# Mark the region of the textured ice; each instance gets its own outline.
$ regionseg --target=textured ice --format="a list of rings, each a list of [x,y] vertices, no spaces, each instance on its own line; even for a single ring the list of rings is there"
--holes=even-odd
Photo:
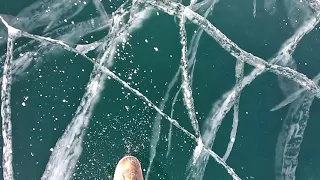
[[[256,0],[253,0],[253,17],[255,18],[256,17],[257,9],[257,4]]]
[[[187,179],[202,179],[210,156],[234,179],[241,179],[232,168],[226,163],[237,140],[240,107],[240,98],[245,87],[255,80],[258,76],[267,71],[277,75],[280,87],[286,99],[271,110],[276,110],[290,104],[288,112],[284,119],[282,128],[277,141],[275,153],[275,178],[280,180],[285,179],[295,179],[295,174],[298,163],[298,158],[312,103],[315,97],[320,98],[320,90],[318,86],[319,75],[312,80],[296,70],[296,63],[293,57],[296,48],[302,38],[316,27],[320,20],[320,4],[319,0],[283,1],[292,27],[295,31],[292,36],[283,43],[279,50],[272,58],[265,60],[243,49],[225,35],[207,19],[218,0],[207,0],[201,1],[191,0],[188,6],[184,6],[178,1],[125,1],[116,11],[108,13],[101,0],[91,0],[99,15],[88,20],[74,23],[71,19],[81,13],[89,2],[85,0],[75,2],[67,0],[57,1],[46,0],[38,1],[22,10],[15,16],[1,14],[0,18],[2,23],[0,33],[0,43],[7,43],[7,53],[2,57],[3,63],[3,70],[1,92],[1,106],[3,149],[3,179],[8,180],[14,179],[12,140],[11,109],[10,103],[13,77],[24,74],[30,66],[41,63],[46,60],[44,56],[50,53],[62,53],[66,51],[71,52],[91,62],[94,66],[83,96],[71,121],[54,147],[49,149],[52,153],[43,174],[42,179],[61,179],[68,180],[73,178],[73,174],[83,149],[82,143],[96,104],[99,100],[107,78],[115,80],[123,87],[145,103],[146,108],[151,108],[157,112],[153,125],[150,145],[149,166],[146,172],[146,180],[150,175],[152,165],[157,153],[157,147],[160,137],[162,118],[170,122],[167,157],[172,147],[172,136],[173,126],[195,142],[195,146],[187,168]],[[130,39],[132,32],[143,27],[143,22],[151,16],[155,9],[162,11],[179,20],[179,26],[181,50],[180,67],[171,81],[164,97],[158,106],[129,82],[125,81],[115,72],[110,70],[113,64],[117,51],[117,47]],[[236,60],[235,73],[235,84],[233,88],[223,94],[220,100],[213,103],[213,107],[204,122],[204,128],[200,130],[197,117],[192,86],[199,42],[204,31]],[[221,157],[212,150],[217,134],[224,118],[233,107],[233,121],[228,144],[225,154]],[[180,91],[183,98],[185,107],[194,132],[190,132],[173,117],[176,104]],[[108,30],[108,34],[96,41],[79,44],[84,36],[103,29]],[[171,91],[178,82],[179,76],[182,78],[173,97],[170,116],[163,111],[167,102],[171,97]],[[277,0],[264,0],[264,8],[271,15],[276,12]],[[186,25],[188,21],[199,26],[188,43]],[[19,47],[14,47],[15,40],[21,37],[31,40]],[[248,75],[244,76],[245,63],[255,67]],[[258,1],[253,0],[253,16],[256,17]],[[36,35],[33,31],[41,26],[43,35]],[[154,45],[155,53],[159,53],[163,50]],[[88,55],[90,51],[94,51],[94,59]],[[25,100],[20,105],[28,107]],[[62,102],[67,103],[69,99],[65,98]],[[125,106],[126,111],[130,111],[129,107]]]
[[[180,25],[179,23],[180,29],[180,35],[181,40],[180,40],[182,47],[181,67],[182,77],[182,83],[181,88],[182,86],[184,100],[186,107],[188,111],[189,117],[191,120],[192,125],[196,136],[200,136],[200,132],[198,122],[196,117],[194,105],[194,101],[192,96],[192,92],[190,82],[190,76],[188,70],[189,69],[187,57],[187,43],[185,25],[185,18],[182,16],[180,20]]]
[[[64,134],[59,140],[56,145],[48,163],[47,167],[42,179],[67,179],[71,178],[73,172],[76,164],[81,154],[82,150],[82,143],[84,134],[89,122],[94,107],[100,97],[100,94],[103,88],[105,79],[107,78],[106,76],[100,68],[96,66],[90,75],[90,79],[86,89],[88,90],[83,97],[75,115]],[[107,41],[108,45],[107,46],[108,48],[105,52],[95,63],[101,65],[106,64],[107,67],[111,67],[113,64],[113,60],[115,52],[115,47],[120,42],[116,39],[119,38],[115,35],[120,32],[125,35],[134,29],[129,26],[124,28],[120,22],[123,20],[123,17],[115,19],[111,28],[109,36]],[[138,15],[134,19],[130,19],[132,26],[137,27],[136,23],[141,23],[141,18],[140,20]],[[145,15],[144,18],[148,18]]]
[[[236,66],[236,70],[235,68],[236,74],[236,87],[235,93],[234,106],[233,121],[232,128],[230,136],[230,141],[227,148],[225,155],[224,154],[223,158],[226,162],[232,150],[234,143],[236,139],[237,130],[239,121],[239,104],[242,88],[241,89],[241,84],[243,80],[244,72],[244,62],[242,61],[237,61]]]

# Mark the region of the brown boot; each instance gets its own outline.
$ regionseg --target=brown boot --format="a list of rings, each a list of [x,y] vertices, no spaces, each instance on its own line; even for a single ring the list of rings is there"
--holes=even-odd
[[[140,163],[138,159],[132,156],[125,156],[119,161],[115,170],[114,176],[114,180],[143,180],[143,177],[141,168]]]

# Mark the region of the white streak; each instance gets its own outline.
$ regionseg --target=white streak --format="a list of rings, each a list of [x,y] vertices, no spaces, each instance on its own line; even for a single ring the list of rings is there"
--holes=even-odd
[[[318,86],[311,80],[304,75],[292,69],[273,64],[267,62],[262,59],[247,52],[242,49],[232,41],[225,36],[222,32],[213,25],[206,19],[181,4],[173,2],[165,2],[165,3],[158,1],[147,2],[155,7],[171,15],[183,15],[195,24],[199,25],[199,27],[203,28],[207,33],[209,35],[218,42],[218,44],[238,60],[241,60],[257,68],[270,71],[278,75],[284,76],[292,80],[311,91],[320,99],[320,90]]]
[[[104,19],[105,21],[109,21],[109,19],[110,19],[103,6],[101,2],[101,0],[93,0],[93,2],[96,8],[100,14]]]
[[[253,0],[253,16],[255,19],[256,15],[256,10],[257,6],[256,8],[257,4],[256,0]]]
[[[4,180],[14,180],[13,174],[12,159],[13,161],[12,150],[12,132],[11,113],[11,109],[10,105],[11,97],[12,71],[11,68],[13,56],[14,40],[21,34],[18,30],[8,25],[6,21],[0,16],[1,21],[6,27],[8,31],[7,53],[3,68],[4,68],[3,72],[1,92],[1,108],[2,126],[3,148],[2,162],[3,176]]]
[[[92,42],[94,43],[86,44],[78,44],[75,49],[79,52],[83,54],[87,54],[89,52],[96,49],[98,47],[102,45],[104,43],[102,42]]]
[[[186,106],[189,113],[189,115],[197,137],[200,133],[198,123],[196,119],[192,95],[192,91],[190,86],[189,77],[187,69],[188,69],[188,65],[186,57],[187,50],[186,47],[186,40],[185,38],[185,43],[183,46],[182,51],[181,64],[180,68],[181,68],[183,75],[182,73],[183,79],[183,83],[182,83],[185,88],[185,94],[187,99],[185,99]],[[150,157],[149,164],[146,175],[146,180],[149,178],[149,175],[153,161],[154,158],[156,154],[156,149],[159,139],[161,126],[160,122],[161,118],[160,114],[157,114],[157,115],[154,122],[152,134],[152,137],[150,145]],[[169,84],[166,94],[160,105],[160,109],[163,110],[166,102],[168,100],[170,92],[177,80],[179,74],[179,70],[173,79]],[[168,156],[171,146],[171,136],[172,126],[170,123],[170,127],[169,134],[167,157]],[[172,119],[172,114],[171,117]]]
[[[200,15],[202,11],[207,12],[207,11],[211,12],[212,9],[208,8],[213,4],[214,4],[220,0],[204,0],[202,1],[197,3],[190,6],[189,5],[190,9],[192,9],[194,11],[199,13]],[[205,18],[205,15],[204,16]]]
[[[190,0],[190,5],[188,6],[192,6],[192,5],[197,3],[197,0]]]
[[[269,111],[275,111],[281,109],[281,108],[286,106],[294,101],[299,97],[300,97],[302,93],[306,91],[306,89],[305,88],[301,88],[285,98],[285,99],[276,106]],[[320,79],[320,73],[312,80],[316,83],[318,83]]]
[[[189,165],[189,172],[187,178],[191,180],[195,179],[199,180],[203,178],[207,163],[209,158],[209,154],[205,151],[203,150],[198,157],[198,159],[195,159],[195,153],[193,156],[190,160]],[[213,141],[211,141],[212,139],[211,129],[212,125],[210,120],[207,118],[204,123],[202,132],[203,131],[204,132],[202,136],[203,142],[204,142],[204,146],[207,147],[211,148],[212,146]],[[214,115],[216,111],[218,111],[224,101],[225,101],[227,97],[226,95],[213,104],[212,110],[209,116],[207,116],[211,118]]]
[[[12,65],[12,74],[14,75],[13,82],[17,77],[24,76],[25,72],[31,65],[35,65],[35,67],[39,67],[46,58],[43,58],[49,54],[56,54],[62,51],[61,47],[54,46],[46,42],[40,43],[38,46],[38,41],[33,40],[19,47],[14,50],[14,54],[19,54],[19,58],[14,60]],[[58,28],[44,35],[45,36],[58,39],[68,43],[73,44],[77,42],[84,36],[97,30],[110,25],[110,22],[103,22],[99,16],[90,20],[84,21],[73,25],[69,25]],[[90,50],[86,49],[87,50],[80,49],[82,53],[86,53]],[[20,55],[20,52],[30,51],[25,53]],[[31,46],[34,50],[29,50]],[[98,44],[98,42],[94,42],[94,43]]]
[[[190,83],[190,79],[188,71],[187,51],[187,43],[185,25],[185,20],[183,15],[180,20],[180,25],[179,23],[180,29],[180,38],[181,38],[180,42],[182,46],[181,64],[180,69],[181,67],[182,79],[182,87],[184,100],[186,107],[187,108],[189,117],[192,123],[193,128],[195,131],[195,135],[199,137],[200,136],[200,132],[198,122],[196,118],[195,112],[194,101],[192,95],[192,91]]]
[[[300,150],[300,146],[302,142],[305,129],[307,125],[307,122],[309,118],[309,111],[313,101],[314,97],[310,92],[304,92],[299,98],[294,101],[294,103],[290,105],[289,110],[285,119],[284,118],[282,129],[279,135],[278,140],[276,146],[275,155],[276,153],[275,160],[275,172],[276,180],[284,180],[282,179],[289,180],[295,180],[295,172],[298,165],[298,158]]]
[[[77,110],[76,114],[66,129],[64,133],[57,142],[46,168],[41,180],[49,179],[53,180],[58,179],[70,179],[74,170],[76,164],[81,154],[82,150],[82,143],[85,132],[92,114],[92,110],[97,102],[100,96],[100,94],[103,88],[103,83],[106,78],[98,68],[94,66],[94,69],[90,76],[90,79],[86,89],[87,90],[82,99],[80,105]],[[99,60],[97,63],[102,64],[107,60],[109,61],[108,66],[111,66],[115,50],[114,36],[110,42],[110,48],[105,53],[108,55],[103,55],[108,58]]]
[[[235,180],[240,180],[240,178],[234,171],[234,170],[225,163],[224,160],[211,150],[207,149],[204,149],[207,153],[211,155],[216,161],[217,162],[223,166],[232,177]]]
[[[168,138],[168,145],[167,150],[166,157],[167,159],[171,151],[172,139],[172,127],[173,127],[171,123],[170,123],[169,127]],[[172,119],[172,116],[171,117]]]
[[[283,54],[288,52],[291,53],[295,50],[297,44],[302,38],[302,37],[313,29],[319,21],[319,13],[316,17],[312,18],[307,22],[302,27],[297,30],[295,34],[284,43],[281,49],[278,53],[276,57],[271,59],[269,63],[276,63]],[[250,75],[246,76],[242,84],[242,88],[251,83],[255,78],[266,70],[266,66],[261,66],[263,67],[256,68],[252,71]],[[228,101],[232,99],[231,96],[234,92],[234,90],[227,93],[225,94],[229,94],[229,98],[227,98]],[[167,10],[165,9],[166,12],[173,14],[176,12],[173,9]],[[163,7],[159,5],[159,8],[163,9]]]
[[[39,27],[47,25],[45,32],[47,32],[52,29],[60,25],[62,23],[58,21],[62,19],[69,19],[73,17],[79,13],[86,5],[88,1],[84,0],[82,2],[75,6],[74,1],[66,0],[46,0],[42,1],[37,1],[19,12],[14,22],[10,22],[12,26],[13,26],[27,32],[30,32]]]
[[[192,85],[194,72],[196,62],[197,62],[196,56],[200,40],[201,37],[203,33],[203,29],[199,28],[198,28],[196,32],[192,37],[191,42],[189,48],[190,49],[188,52],[189,68],[193,67],[192,68],[191,73],[191,78],[190,82]],[[214,7],[219,1],[220,0],[210,0],[211,4],[207,8],[204,14],[204,17],[207,17]],[[171,107],[171,117],[173,117],[175,103],[176,103],[178,95],[180,92],[182,88],[181,85],[179,89],[176,93],[173,100]],[[167,156],[169,155],[171,147],[171,141],[172,125],[170,125],[168,139],[168,147]],[[197,4],[201,7],[204,6],[203,1]],[[171,81],[172,83],[172,81],[176,82],[177,80],[177,74],[176,74],[175,78]],[[177,73],[181,73],[179,72],[181,71],[177,72]]]
[[[196,56],[200,40],[201,37],[204,29],[198,28],[196,32],[192,37],[191,42],[189,48],[188,54],[189,68],[193,67],[192,68],[191,73],[191,83],[192,85],[194,72],[196,61],[197,61]],[[182,88],[182,86],[180,86],[174,97],[171,107],[171,117],[173,117],[175,103],[176,103],[178,95],[180,92]],[[217,2],[219,2],[219,0],[210,0],[211,4],[206,10],[205,14],[204,12],[204,17],[207,17],[214,7]],[[172,130],[172,125],[170,125],[168,136],[168,147],[167,156],[169,155],[171,147],[171,140],[172,134],[171,136]],[[175,83],[176,82],[181,69],[179,69],[172,80],[171,83]],[[197,4],[200,7],[204,6],[203,1]],[[167,91],[167,93],[169,92],[171,91]]]
[[[301,25],[306,20],[312,16],[312,13],[310,8],[305,0],[294,1],[288,0],[284,0],[284,5],[286,9],[288,18],[289,21],[291,26],[295,29]]]
[[[21,76],[31,64],[33,59],[32,57],[35,52],[28,52],[23,55],[23,56],[18,58],[13,61],[12,66],[12,75],[14,76],[16,75]]]
[[[302,93],[306,90],[305,89],[301,89],[297,91],[289,96],[284,100],[276,106],[269,111],[275,111],[281,109],[281,108],[286,106],[291,103],[299,97],[300,97],[301,93]]]
[[[114,79],[115,80],[130,91],[141,99],[150,107],[151,107],[180,130],[183,132],[190,138],[197,142],[198,142],[198,139],[192,134],[180,125],[176,120],[171,118],[166,114],[163,112],[156,106],[145,96],[140,92],[137,90],[133,88],[127,83],[120,78],[114,73],[104,66],[97,63],[95,61],[84,54],[79,54],[94,64],[95,67],[97,67],[107,75]],[[62,41],[36,35],[31,34],[23,31],[19,31],[10,26],[9,25],[8,29],[11,28],[13,33],[14,29],[15,30],[22,36],[33,39],[43,42],[44,41],[50,42],[51,43],[62,47],[68,51],[73,52],[78,54],[77,50],[71,47]],[[215,160],[223,165],[230,175],[236,179],[240,179],[230,167],[217,155],[212,151],[210,149],[204,148],[202,150],[206,150]]]
[[[76,163],[80,156],[82,151],[82,143],[84,134],[90,120],[93,108],[99,98],[106,76],[101,69],[95,66],[90,76],[90,80],[87,87],[87,91],[83,97],[76,113],[76,114],[62,137],[58,141],[51,156],[45,172],[42,179],[69,179],[73,173]],[[126,26],[122,27],[123,22],[123,17],[119,17],[114,19],[114,25],[111,30],[106,41],[108,48],[102,56],[96,63],[100,65],[106,64],[108,67],[112,66],[113,62],[114,53],[116,52],[116,47],[119,42],[117,39],[120,36],[124,38],[128,33],[135,29],[130,27],[139,27],[142,25],[136,25],[136,23],[140,23],[142,22],[139,16],[136,16],[137,21],[130,19],[130,26]],[[143,18],[147,18],[149,16],[143,16]],[[137,15],[141,15],[141,13],[137,13]],[[126,13],[121,14],[125,15]]]
[[[62,24],[61,20],[68,20],[72,18],[81,12],[88,3],[87,4],[88,0],[83,0],[80,4],[80,2],[75,5],[73,1],[66,0],[62,0],[59,5],[56,3],[50,6],[49,5],[51,4],[46,3],[44,7],[49,7],[48,9],[44,9],[42,10],[44,14],[41,15],[39,21],[46,21],[50,22],[45,29],[44,32],[47,32],[57,27]],[[38,16],[34,17],[37,18],[37,17]]]
[[[234,104],[234,108],[233,121],[232,128],[230,136],[230,140],[228,144],[227,150],[224,155],[223,158],[224,161],[228,161],[227,160],[232,150],[234,143],[236,139],[237,130],[238,126],[239,117],[239,103],[242,90],[241,86],[242,80],[243,82],[244,70],[244,62],[242,61],[237,61],[236,66],[236,87]]]
[[[155,117],[153,126],[152,135],[150,143],[150,151],[149,166],[148,166],[145,178],[147,180],[149,177],[150,172],[153,161],[156,155],[156,150],[160,136],[161,126],[161,114],[157,113],[156,117]],[[164,109],[166,101],[169,99],[170,92],[174,85],[176,81],[171,81],[168,86],[165,96],[160,104],[159,108],[162,112]],[[170,146],[168,145],[167,157],[171,144],[171,137],[169,137],[170,145]],[[170,123],[170,131],[172,130],[172,123]],[[178,74],[176,74],[175,78],[177,79]],[[173,118],[172,115],[169,117]],[[168,135],[171,136],[171,134],[171,133]]]
[[[312,8],[314,11],[319,12],[320,10],[320,1],[318,0],[305,0],[308,4],[310,8]]]
[[[168,135],[168,147],[166,155],[167,158],[169,154],[170,154],[172,141],[172,124],[170,124]],[[174,110],[175,102],[176,104],[179,93],[181,90],[181,85],[175,95],[171,105],[171,110],[170,117],[173,118]],[[174,80],[174,79],[170,82],[175,82],[178,80]]]
[[[219,112],[224,112],[219,117],[223,119],[225,115],[230,109],[234,103],[234,94],[236,90],[235,86],[232,90],[228,91],[222,96],[223,98],[216,102],[213,106],[211,113],[205,121],[205,126],[206,128],[204,132],[203,139],[205,146],[211,148],[215,138],[215,133],[212,133],[212,130],[219,126],[222,120],[215,118]],[[283,44],[275,57],[269,60],[270,63],[277,63],[281,59],[284,54],[291,54],[294,52],[297,45],[304,36],[305,35],[315,28],[315,26],[319,23],[320,17],[319,13],[315,17],[311,18],[300,27],[297,30],[292,37],[291,37],[286,41]],[[195,172],[195,176],[191,179],[202,177],[204,172],[204,170],[208,160],[208,154],[202,153],[198,163],[196,164],[198,168]],[[250,74],[245,77],[241,84],[242,90],[246,86],[250,84],[254,79],[264,72],[265,72],[265,68],[255,68]],[[215,119],[215,121],[211,120]]]
[[[276,178],[277,180],[290,179],[295,179],[295,172],[298,165],[298,157],[300,150],[300,144],[302,143],[304,131],[307,125],[307,121],[309,117],[309,111],[314,98],[314,96],[310,92],[306,92],[300,96],[290,105],[288,113],[283,123],[282,129],[279,135],[276,147],[275,158],[275,166]],[[278,79],[281,89],[287,97],[291,92],[298,91],[296,90],[300,88],[298,86],[294,86],[292,81],[282,77]],[[279,62],[285,66],[288,66],[295,69],[296,68],[296,64],[294,60],[291,56],[291,54],[288,54]]]
[[[194,160],[196,160],[199,156],[203,146],[202,140],[199,128],[198,122],[196,118],[194,103],[193,97],[192,96],[192,92],[189,74],[188,72],[189,66],[188,68],[187,53],[187,39],[185,25],[185,17],[182,15],[180,18],[180,24],[179,22],[180,30],[180,42],[182,46],[181,65],[182,81],[182,85],[181,85],[183,92],[183,97],[186,107],[188,111],[189,118],[191,119],[192,125],[195,132],[196,137],[198,137],[197,146],[194,151],[193,156]]]

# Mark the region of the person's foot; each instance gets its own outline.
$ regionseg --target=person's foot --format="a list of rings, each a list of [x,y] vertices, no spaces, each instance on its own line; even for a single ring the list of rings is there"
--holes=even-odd
[[[119,161],[116,167],[114,175],[114,180],[143,180],[143,177],[141,168],[140,163],[138,159],[132,156],[125,156]]]

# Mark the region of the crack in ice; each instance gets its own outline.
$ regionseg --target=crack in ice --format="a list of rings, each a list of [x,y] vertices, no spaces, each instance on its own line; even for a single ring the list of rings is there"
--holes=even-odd
[[[100,0],[92,0],[100,16],[110,28],[109,34],[103,38],[90,44],[73,44],[62,37],[58,39],[31,34],[32,27],[21,24],[22,20],[29,17],[37,23],[34,27],[46,26],[44,32],[54,29],[58,33],[57,27],[64,22],[58,21],[61,17],[66,22],[80,12],[87,3],[79,4],[75,3],[76,7],[70,6],[65,1],[55,4],[51,2],[47,2],[54,6],[43,9],[42,4],[37,2],[20,12],[15,20],[10,16],[0,16],[1,21],[6,27],[8,32],[7,47],[7,52],[5,60],[2,81],[1,98],[2,102],[1,107],[3,144],[3,175],[5,180],[13,180],[12,153],[12,137],[10,95],[13,74],[17,72],[22,72],[31,64],[30,57],[35,53],[45,54],[40,50],[26,53],[19,59],[12,61],[14,41],[17,37],[25,37],[41,42],[40,48],[45,46],[54,45],[81,56],[90,61],[94,65],[86,90],[75,115],[56,145],[41,179],[70,179],[82,150],[82,141],[95,104],[98,100],[106,78],[112,78],[138,97],[151,108],[157,112],[154,123],[150,145],[150,162],[147,172],[146,179],[148,179],[152,163],[156,155],[156,148],[160,137],[161,119],[164,118],[170,122],[168,138],[168,150],[166,156],[170,154],[171,144],[171,133],[173,125],[197,143],[188,166],[189,170],[188,179],[202,179],[208,160],[209,155],[228,172],[233,179],[240,179],[233,169],[225,164],[232,150],[236,137],[239,118],[239,101],[243,89],[264,72],[269,71],[275,74],[284,81],[284,85],[290,81],[303,87],[299,89],[295,88],[293,93],[287,95],[286,99],[271,110],[276,110],[290,103],[289,111],[283,125],[283,129],[279,135],[275,157],[279,157],[276,162],[276,179],[295,179],[295,171],[297,164],[300,146],[309,115],[309,111],[314,97],[320,98],[320,91],[318,84],[320,74],[312,80],[303,74],[298,72],[294,68],[284,67],[293,60],[292,55],[301,39],[312,30],[320,22],[320,0],[305,0],[315,12],[315,16],[310,16],[282,46],[275,56],[267,61],[248,52],[243,50],[206,19],[218,0],[206,0],[199,2],[191,0],[189,6],[185,6],[180,3],[169,1],[133,1],[131,6],[121,9],[128,1],[122,4],[118,10],[109,17]],[[140,4],[147,4],[168,14],[180,18],[180,24],[181,62],[180,67],[169,84],[164,98],[158,107],[140,92],[132,87],[108,68],[112,65],[117,43],[135,29],[141,27],[141,23],[146,19],[151,11],[148,6],[144,6],[144,11],[139,8]],[[192,84],[198,46],[203,31],[213,38],[220,46],[236,59],[236,83],[234,87],[223,95],[221,99],[215,102],[211,111],[205,122],[205,131],[201,137],[198,121],[197,121],[192,93]],[[222,158],[211,150],[216,136],[223,119],[233,106],[234,108],[233,123],[227,150]],[[182,89],[184,102],[195,133],[191,133],[179,124],[173,117],[175,104]],[[177,81],[181,72],[182,82],[172,101],[171,115],[169,116],[163,112],[166,103],[170,96],[170,92]],[[187,52],[186,19],[199,26],[192,39]],[[272,15],[275,11],[276,0],[264,0],[266,10]],[[255,67],[251,73],[244,77],[243,72],[244,62]],[[97,59],[87,57],[87,53],[98,48],[100,53]],[[256,0],[253,0],[253,16],[256,17]],[[205,10],[204,16],[194,13]],[[123,21],[125,15],[129,16],[127,23]],[[51,13],[40,16],[45,10]],[[33,10],[40,10],[34,14]],[[59,14],[60,8],[63,13]]]
[[[3,176],[4,180],[14,180],[12,161],[13,161],[12,140],[12,130],[11,113],[11,109],[10,105],[11,97],[12,73],[12,62],[13,56],[14,40],[20,36],[20,31],[12,27],[0,16],[0,19],[6,27],[8,32],[7,49],[7,53],[4,64],[3,69],[2,83],[1,90],[1,107],[2,129],[3,145],[2,162]]]
[[[190,82],[190,77],[188,72],[189,66],[188,68],[187,53],[187,43],[185,25],[185,19],[183,15],[180,20],[180,25],[179,23],[180,28],[180,32],[181,40],[180,40],[182,47],[181,64],[180,69],[181,67],[182,81],[182,85],[183,95],[186,107],[188,111],[189,118],[191,119],[192,125],[195,132],[195,135],[199,137],[200,136],[200,132],[198,122],[196,117],[194,105],[194,101],[192,96],[192,92]]]
[[[131,87],[128,83],[124,81],[120,78],[114,73],[104,66],[99,64],[94,60],[90,58],[84,54],[80,54],[77,50],[63,42],[62,41],[36,35],[31,34],[23,31],[18,31],[20,32],[22,36],[37,40],[43,42],[41,41],[46,41],[56,45],[58,45],[64,48],[65,50],[79,54],[92,63],[106,74],[115,80],[142,100],[150,107],[154,109],[155,110],[166,119],[171,122],[171,123],[185,134],[196,142],[199,142],[197,137],[192,134],[179,124],[176,120],[171,118],[166,114],[163,112],[153,103],[145,96],[142,93],[135,89]],[[225,168],[230,175],[235,179],[240,179],[233,169],[226,164],[218,155],[211,150],[206,147],[202,148],[209,153],[218,163],[225,167]],[[9,26],[8,25],[8,29],[13,27]]]
[[[181,4],[174,2],[146,1],[148,3],[157,8],[171,15],[185,16],[187,18],[195,24],[204,29],[207,33],[209,35],[218,42],[221,47],[223,48],[238,60],[241,60],[255,67],[260,69],[264,69],[274,73],[278,75],[284,76],[294,81],[304,87],[313,92],[317,98],[320,98],[320,90],[318,86],[311,80],[303,74],[289,68],[283,67],[275,64],[269,63],[258,57],[241,49],[240,47],[228,38],[218,29],[207,20],[187,7]]]
[[[228,161],[227,160],[232,150],[234,143],[236,139],[237,130],[238,126],[239,116],[239,103],[242,90],[241,85],[244,75],[244,62],[242,61],[237,61],[236,64],[236,86],[234,102],[234,109],[233,120],[232,129],[230,135],[230,140],[228,144],[227,150],[224,155],[223,158],[224,161]]]

